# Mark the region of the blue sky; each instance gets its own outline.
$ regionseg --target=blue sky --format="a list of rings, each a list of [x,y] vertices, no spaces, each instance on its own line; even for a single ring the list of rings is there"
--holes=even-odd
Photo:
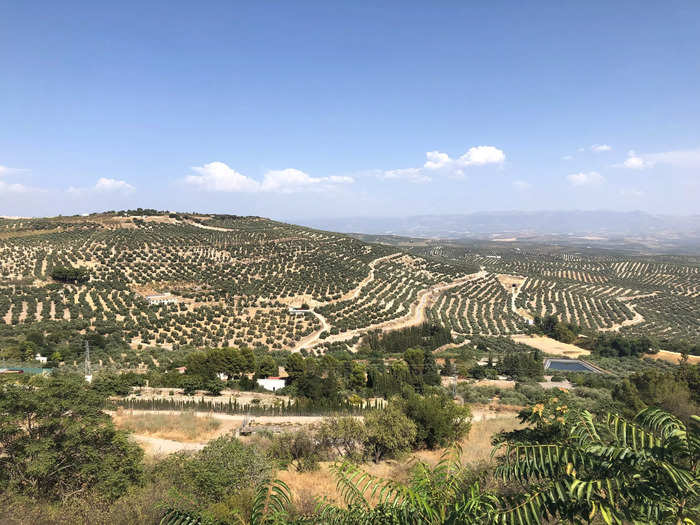
[[[700,192],[700,2],[680,2],[327,2],[4,2],[0,4],[0,215],[55,215],[134,207],[253,214],[293,220],[313,217],[378,216],[521,209],[639,209],[657,213],[698,213]]]

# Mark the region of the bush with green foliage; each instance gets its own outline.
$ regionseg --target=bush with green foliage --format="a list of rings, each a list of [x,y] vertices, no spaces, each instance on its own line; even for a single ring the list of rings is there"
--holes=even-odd
[[[51,272],[51,278],[57,281],[76,284],[87,282],[89,279],[89,273],[87,269],[61,266],[55,266]]]
[[[697,413],[700,408],[697,378],[700,374],[700,365],[678,369],[675,373],[662,372],[655,370],[649,370],[626,377],[613,387],[612,397],[618,405],[622,413],[630,417],[643,408],[648,407],[659,407],[676,415],[685,421],[689,420],[690,416]]]
[[[435,389],[422,395],[409,391],[405,392],[403,399],[397,401],[398,405],[408,418],[415,424],[416,434],[413,443],[414,448],[426,448],[431,449],[447,446],[459,440],[467,434],[471,426],[471,414],[468,406],[455,404],[442,390]]]
[[[627,337],[617,334],[600,334],[595,339],[593,345],[593,351],[602,356],[607,357],[619,357],[634,356],[638,357],[648,353],[657,353],[659,349],[654,349],[652,340],[648,336],[632,337]]]
[[[364,423],[361,419],[354,417],[331,417],[323,420],[317,427],[317,438],[322,448],[333,451],[337,456],[353,459],[360,459],[361,455],[361,449],[366,440],[366,431]]]
[[[183,503],[181,510],[191,510],[193,502],[197,510],[210,514],[216,511],[216,507],[255,487],[271,477],[274,470],[273,462],[264,454],[253,446],[244,444],[235,437],[229,435],[220,437],[208,443],[206,447],[196,454],[179,453],[169,456],[157,465],[153,475],[172,481],[178,495],[177,500]]]
[[[542,356],[540,350],[534,350],[527,352],[508,352],[499,360],[497,368],[501,374],[511,377],[517,380],[537,380],[542,381],[544,372]]]
[[[417,431],[415,423],[404,414],[400,407],[394,404],[390,404],[386,409],[369,413],[365,418],[365,426],[366,434],[365,449],[367,454],[375,463],[387,457],[395,458],[407,453],[416,439]]]
[[[571,343],[576,340],[581,330],[579,326],[572,323],[563,322],[558,319],[556,315],[548,315],[542,316],[536,315],[534,319],[534,324],[529,326],[530,333],[540,333],[548,336],[565,343]]]
[[[282,468],[286,468],[292,466],[299,472],[304,472],[317,470],[322,448],[316,438],[314,433],[304,430],[299,430],[294,432],[286,432],[274,435],[271,441],[269,452],[270,456],[277,461]]]
[[[141,460],[144,454],[139,447],[128,440],[126,433],[116,430],[109,416],[103,412],[104,396],[86,385],[81,378],[60,376],[46,379],[32,386],[10,384],[0,385],[0,486],[39,499],[61,499],[89,490],[97,491],[106,499],[114,499],[124,494],[132,486],[141,482],[142,476]]]

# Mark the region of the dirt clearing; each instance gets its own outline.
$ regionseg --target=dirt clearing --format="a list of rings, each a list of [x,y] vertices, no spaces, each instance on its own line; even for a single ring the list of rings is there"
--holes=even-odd
[[[659,350],[657,354],[645,354],[644,357],[649,358],[656,360],[661,360],[675,364],[679,363],[682,357],[681,353],[663,350]],[[700,363],[700,356],[688,355],[688,364],[696,364]]]
[[[583,349],[571,344],[563,343],[551,338],[545,336],[529,335],[520,334],[518,335],[512,335],[511,339],[518,343],[522,343],[542,351],[548,354],[575,358],[590,355],[590,351]]]

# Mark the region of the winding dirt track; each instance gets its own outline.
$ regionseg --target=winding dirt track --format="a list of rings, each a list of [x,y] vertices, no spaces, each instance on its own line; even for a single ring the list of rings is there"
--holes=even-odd
[[[341,301],[356,299],[359,295],[364,287],[371,283],[375,278],[375,271],[376,265],[382,262],[401,255],[400,253],[395,253],[375,259],[369,263],[370,272],[355,288],[338,299],[320,304],[322,306],[335,303]],[[330,325],[324,316],[315,311],[311,311],[319,320],[321,324],[321,328],[300,341],[291,352],[298,352],[303,348],[312,346],[320,340],[321,333],[330,330]]]
[[[343,341],[368,331],[376,330],[389,331],[418,325],[423,323],[425,319],[425,310],[438,298],[441,293],[450,288],[458,286],[470,281],[482,278],[486,275],[486,271],[481,271],[463,278],[447,283],[439,284],[418,292],[418,301],[412,304],[409,311],[405,316],[369,326],[330,336],[324,340],[328,342],[334,342]]]
[[[623,327],[630,326],[638,324],[645,322],[645,318],[637,311],[635,309],[636,304],[627,304],[627,307],[633,312],[634,316],[632,319],[627,319],[619,323],[612,324],[613,326],[605,328],[599,328],[599,331],[603,332],[610,331],[617,332]],[[619,297],[618,300],[622,300]]]

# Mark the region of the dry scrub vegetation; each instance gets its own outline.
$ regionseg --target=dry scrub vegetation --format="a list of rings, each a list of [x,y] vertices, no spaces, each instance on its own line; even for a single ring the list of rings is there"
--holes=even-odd
[[[342,500],[336,488],[337,480],[329,469],[329,463],[321,463],[319,470],[310,472],[301,472],[291,469],[277,472],[277,477],[289,486],[293,494],[297,508],[304,509],[307,505],[311,511],[316,498],[325,498],[341,504]],[[492,437],[499,432],[512,430],[523,427],[514,415],[473,422],[469,435],[461,443],[463,463],[478,467],[485,467],[491,463]],[[362,468],[373,475],[402,482],[409,479],[413,465],[417,461],[422,461],[432,466],[438,463],[444,449],[416,451],[400,461],[390,460],[365,464]]]
[[[207,441],[219,434],[223,423],[218,419],[208,416],[199,416],[190,412],[185,412],[178,414],[161,414],[157,413],[147,414],[130,414],[122,410],[113,415],[113,420],[117,427],[130,431],[136,434],[183,442],[198,442]]]

